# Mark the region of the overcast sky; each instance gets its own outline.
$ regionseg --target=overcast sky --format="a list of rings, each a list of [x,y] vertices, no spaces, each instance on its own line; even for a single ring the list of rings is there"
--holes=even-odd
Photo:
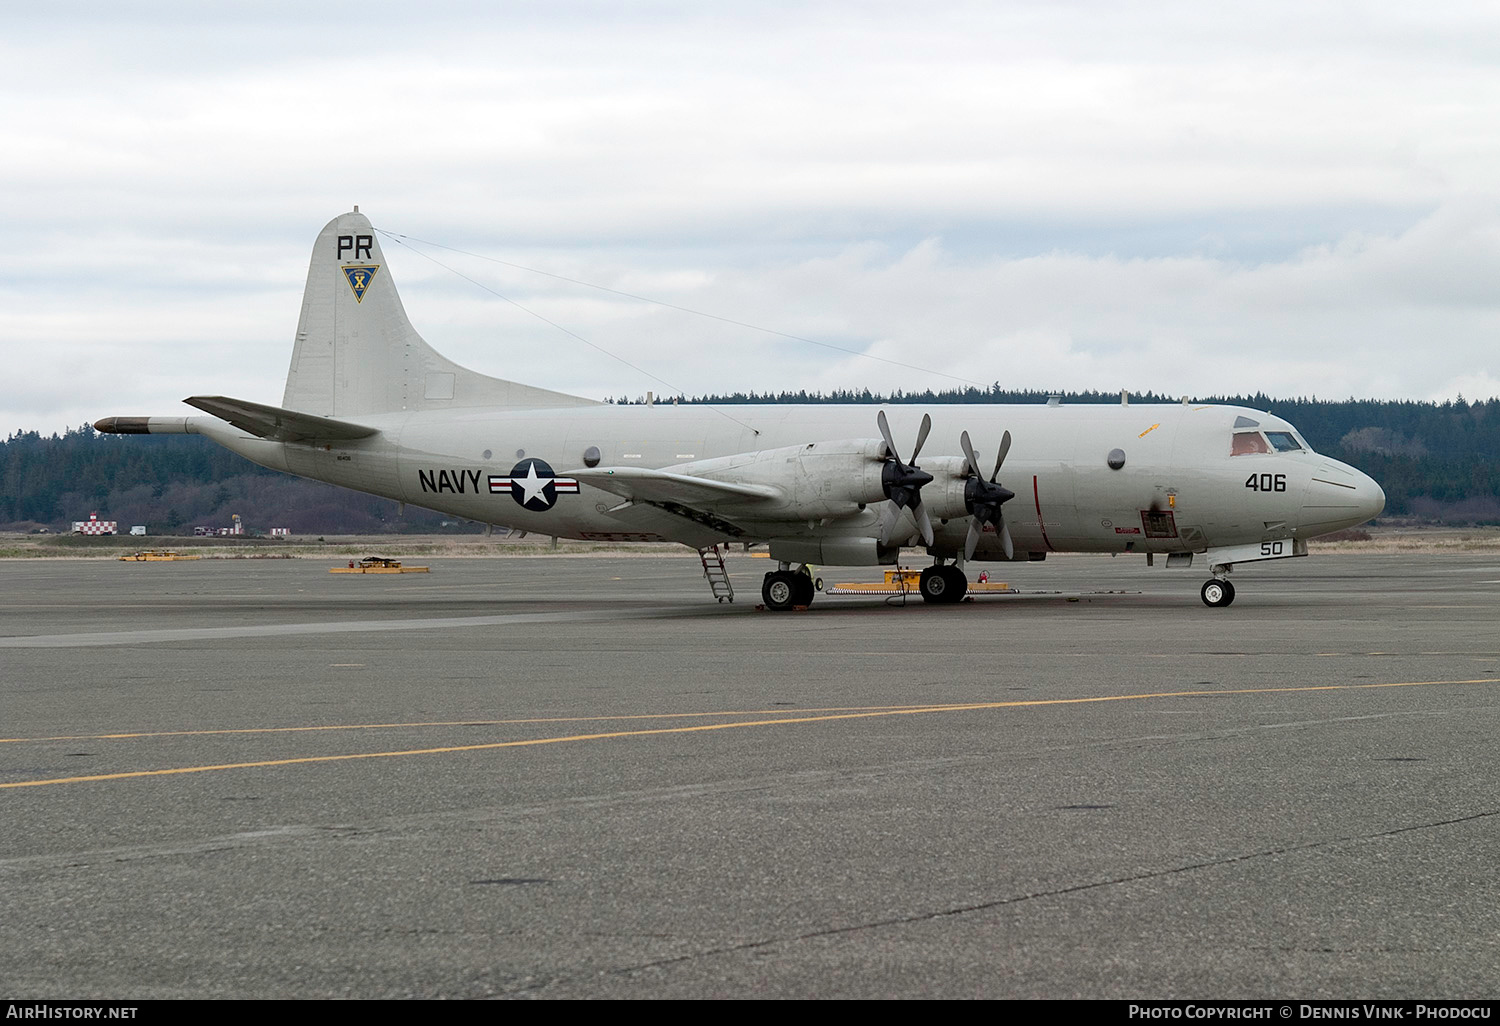
[[[859,386],[884,391],[1000,381],[1003,387],[1438,399],[1500,395],[1500,13],[1495,3],[1171,3],[585,2],[495,3],[115,3],[5,4],[0,36],[0,438],[18,429],[59,430],[107,415],[188,415],[183,396],[214,393],[279,404],[313,238],[326,221],[357,203],[379,228],[494,259],[384,241],[388,263],[416,327],[444,355],[482,372],[594,397]],[[548,271],[926,369],[926,374],[562,282],[493,261]],[[649,373],[648,377],[542,322],[534,312]]]

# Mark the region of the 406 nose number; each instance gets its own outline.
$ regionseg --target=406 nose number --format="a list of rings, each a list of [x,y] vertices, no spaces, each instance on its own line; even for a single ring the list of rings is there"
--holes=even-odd
[[[1245,482],[1245,487],[1250,490],[1272,492],[1287,492],[1286,474],[1277,474],[1263,473],[1250,475]]]

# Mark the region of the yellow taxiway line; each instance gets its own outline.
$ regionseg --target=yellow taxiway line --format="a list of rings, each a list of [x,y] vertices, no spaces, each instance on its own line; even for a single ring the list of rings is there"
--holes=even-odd
[[[885,708],[810,716],[781,717],[724,723],[605,732],[455,746],[279,759],[78,776],[26,781],[0,782],[0,789],[10,789],[259,768],[396,757],[447,754],[654,735],[682,734],[755,727],[948,712],[1086,704],[1157,699],[1369,690],[1386,688],[1490,684],[1500,683],[1495,677],[1474,679],[1377,683],[1354,685],[1335,685],[1146,693],[1069,698]]]
[[[315,732],[347,730],[515,725],[557,723],[574,723],[742,716],[804,715],[810,713],[878,712],[883,711],[921,711],[948,707],[953,703],[929,703],[918,705],[772,709],[566,717],[395,722],[274,727],[209,729],[148,732],[126,732],[102,734],[0,738],[0,744],[32,742],[139,739],[187,736]]]

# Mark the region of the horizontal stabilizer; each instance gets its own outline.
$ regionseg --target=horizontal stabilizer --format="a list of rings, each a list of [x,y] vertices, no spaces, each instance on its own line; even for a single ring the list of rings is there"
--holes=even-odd
[[[780,498],[781,492],[772,486],[725,482],[707,478],[637,467],[612,467],[604,468],[570,470],[564,475],[633,500],[654,503],[666,502],[696,506],[736,505]]]
[[[319,440],[350,440],[376,435],[378,429],[355,423],[222,396],[199,396],[187,398],[185,402],[253,435],[273,441],[292,442]]]

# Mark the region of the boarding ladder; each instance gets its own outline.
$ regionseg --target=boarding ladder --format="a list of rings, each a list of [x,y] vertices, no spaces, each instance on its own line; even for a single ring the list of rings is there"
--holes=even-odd
[[[715,545],[698,549],[705,576],[709,582],[714,596],[718,602],[733,602],[734,593],[719,546]]]

